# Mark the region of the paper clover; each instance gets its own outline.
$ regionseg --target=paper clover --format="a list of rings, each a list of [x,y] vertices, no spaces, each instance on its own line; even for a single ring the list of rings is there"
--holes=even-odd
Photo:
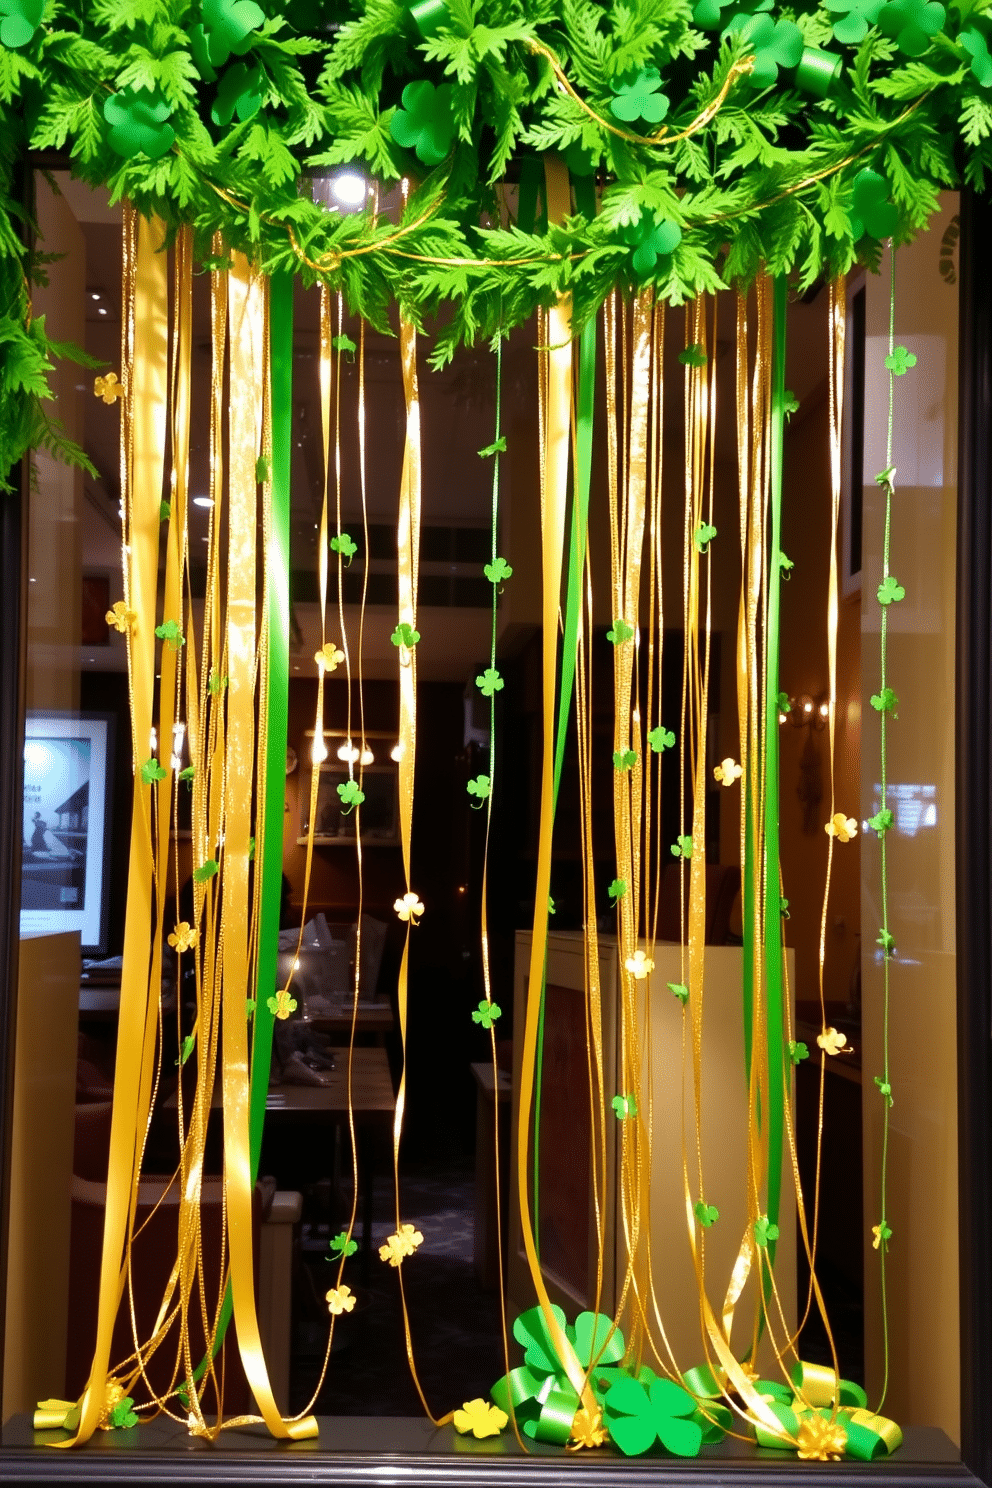
[[[343,1284],[339,1287],[330,1289],[326,1294],[326,1299],[331,1316],[338,1316],[351,1311],[355,1308],[356,1299],[349,1286]]]
[[[891,713],[894,718],[899,718],[896,712],[899,702],[898,696],[891,687],[885,687],[877,694],[871,695],[870,702],[872,707],[879,712]]]
[[[390,637],[391,641],[394,646],[408,650],[412,649],[421,639],[420,633],[409,622],[401,622],[395,628]]]
[[[625,880],[615,877],[608,887],[608,894],[612,902],[615,904],[625,895],[627,889],[627,885]]]
[[[900,345],[894,347],[892,352],[885,357],[885,367],[895,376],[903,376],[917,364],[917,357],[904,346]]]
[[[175,620],[167,620],[155,628],[155,636],[169,644],[177,651],[185,644],[185,640],[180,623]]]
[[[185,952],[195,947],[198,940],[198,930],[185,920],[178,923],[168,937],[168,944],[180,954]]]
[[[276,995],[267,999],[267,1007],[269,1012],[280,1021],[286,1021],[297,1008],[297,1001],[286,988],[278,991]]]
[[[478,798],[478,805],[472,809],[482,809],[485,801],[491,794],[491,778],[487,775],[481,774],[466,783],[467,793]]]
[[[355,1240],[349,1239],[346,1231],[341,1231],[329,1241],[329,1249],[331,1254],[327,1259],[349,1257],[357,1252],[358,1245]]]
[[[134,631],[137,619],[137,612],[129,608],[124,601],[117,601],[110,610],[106,612],[105,619],[107,624],[122,634]]]
[[[741,38],[754,58],[750,81],[759,88],[771,87],[777,82],[779,68],[790,69],[796,67],[802,59],[803,49],[802,32],[794,22],[782,19],[776,22],[767,14],[748,15],[737,14],[730,23],[726,33]]]
[[[842,812],[837,812],[826,825],[824,829],[828,836],[835,837],[840,843],[847,843],[857,836],[858,826],[856,819],[847,816]]]
[[[678,224],[668,219],[658,220],[653,212],[644,209],[636,223],[621,230],[622,239],[632,248],[631,265],[634,275],[639,282],[644,283],[654,277],[658,269],[659,259],[665,259],[673,253],[682,241],[682,231]],[[663,270],[667,265],[661,264]]]
[[[874,1237],[873,1244],[873,1249],[887,1251],[888,1246],[888,1242],[891,1238],[893,1232],[886,1222],[883,1221],[872,1227],[872,1232]]]
[[[499,1435],[508,1422],[508,1416],[496,1406],[479,1397],[463,1404],[462,1408],[454,1411],[452,1419],[456,1430],[463,1435],[469,1432],[477,1439]]]
[[[156,783],[166,778],[167,772],[152,756],[142,764],[140,771],[142,782],[146,784]]]
[[[771,1242],[777,1241],[780,1233],[778,1226],[770,1221],[766,1216],[762,1216],[754,1223],[753,1230],[754,1238],[759,1247],[764,1248]]]
[[[479,688],[483,696],[492,698],[496,692],[503,689],[505,684],[498,670],[493,667],[485,668],[484,674],[476,677],[476,684]]]
[[[674,996],[684,1007],[687,1002],[689,994],[688,986],[683,983],[668,982],[667,986]]]
[[[618,1120],[623,1120],[629,1117],[635,1117],[639,1114],[635,1096],[631,1093],[624,1095],[615,1095],[611,1101],[612,1108]]]
[[[709,1229],[719,1218],[719,1211],[715,1206],[707,1205],[702,1201],[698,1201],[694,1207],[694,1213],[701,1227]]]
[[[992,88],[992,57],[989,52],[987,38],[976,26],[968,26],[963,29],[958,37],[959,43],[971,57],[971,72],[982,88]]]
[[[710,542],[717,536],[717,529],[710,523],[701,522],[694,533],[694,542],[698,552],[702,555],[706,555]]]
[[[357,550],[357,545],[348,533],[342,533],[331,538],[329,543],[331,550],[346,558],[346,562],[349,566]]]
[[[825,8],[832,13],[843,17],[833,24],[833,36],[844,45],[855,45],[861,42],[867,34],[870,27],[876,24],[885,0],[824,0]]]
[[[918,57],[927,52],[933,38],[943,27],[946,17],[945,7],[936,0],[890,0],[883,7],[878,18],[879,29],[894,40],[901,51],[907,56]]]
[[[614,620],[612,629],[607,631],[607,640],[614,646],[625,643],[633,639],[635,633],[634,628],[621,619]]]
[[[243,55],[249,50],[254,39],[251,33],[264,24],[265,18],[264,11],[252,0],[202,0],[202,23],[190,28],[189,36],[192,54],[202,78],[206,81],[215,81],[217,75],[215,69],[224,65],[232,54]]]
[[[490,1030],[501,1015],[501,1009],[496,1003],[481,1000],[477,1009],[472,1012],[472,1020],[486,1030]]]
[[[45,0],[0,0],[0,42],[5,47],[12,50],[26,45],[32,38],[42,20],[45,7]]]
[[[119,398],[124,399],[124,387],[119,381],[116,373],[111,372],[103,376],[97,376],[94,381],[94,395],[102,399],[105,404],[111,405]]]
[[[364,803],[365,795],[356,781],[352,779],[337,785],[337,793],[344,808],[343,815],[348,815],[356,807]]]
[[[333,672],[341,662],[345,660],[344,652],[338,648],[333,642],[327,642],[315,654],[314,659],[319,671]]]
[[[741,778],[742,772],[742,766],[729,757],[714,768],[714,778],[726,788],[731,787],[735,781]]]
[[[854,178],[850,222],[853,242],[857,242],[865,234],[880,240],[891,236],[898,223],[898,209],[888,200],[889,190],[887,180],[877,172],[865,167]]]
[[[453,88],[451,84],[442,84],[437,87],[428,80],[407,83],[402,94],[402,107],[396,110],[389,125],[392,138],[404,148],[412,148],[421,162],[429,167],[440,165],[450,150],[456,129],[453,108]]]
[[[401,921],[415,924],[419,921],[419,917],[424,913],[424,905],[419,899],[418,895],[413,892],[408,892],[394,902],[394,910]]]
[[[670,101],[661,90],[661,78],[657,68],[643,68],[632,79],[612,82],[610,87],[617,96],[611,101],[610,111],[617,119],[631,123],[641,120],[648,124],[658,125],[669,113]]]
[[[676,741],[674,733],[666,729],[662,726],[658,726],[650,731],[647,736],[648,744],[654,753],[663,753],[665,749],[674,747]]]
[[[216,99],[211,108],[211,117],[214,123],[220,126],[228,126],[236,114],[239,121],[244,122],[253,117],[260,110],[266,91],[266,86],[261,68],[257,67],[250,69],[244,63],[240,62],[226,69],[220,81]],[[260,480],[267,478],[261,475]]]
[[[692,855],[692,836],[687,835],[680,835],[671,847],[671,852],[674,857],[685,859],[691,859]]]
[[[844,1049],[847,1042],[846,1035],[831,1026],[827,1028],[817,1035],[817,1045],[827,1054],[833,1056],[838,1054]]]
[[[172,113],[172,108],[157,90],[135,89],[128,87],[106,97],[103,108],[104,118],[110,126],[109,144],[115,152],[125,158],[132,158],[142,154],[153,160],[159,159],[172,148],[176,137],[172,126],[166,122]]]
[[[696,1409],[696,1402],[685,1389],[666,1378],[655,1378],[648,1388],[633,1378],[621,1375],[605,1394],[606,1419],[611,1438],[626,1456],[640,1455],[650,1450],[658,1440],[670,1452],[677,1456],[692,1457],[698,1455],[702,1442],[702,1430],[698,1423],[691,1419]]]
[[[628,749],[629,750],[614,751],[612,756],[614,768],[621,773],[629,770],[637,763],[637,755],[634,750]]]
[[[403,1259],[413,1255],[415,1251],[423,1242],[424,1235],[410,1223],[400,1224],[397,1232],[389,1236],[384,1244],[379,1247],[380,1259],[395,1268],[399,1267]]]
[[[649,976],[655,966],[652,959],[648,958],[643,950],[637,950],[632,957],[627,958],[624,963],[627,971],[637,980],[644,980]]]
[[[509,579],[512,575],[513,569],[503,557],[497,557],[493,562],[485,565],[483,571],[486,578],[491,584],[499,584]]]
[[[905,589],[893,574],[888,574],[879,585],[877,591],[877,596],[879,603],[885,606],[900,602],[905,598]]]

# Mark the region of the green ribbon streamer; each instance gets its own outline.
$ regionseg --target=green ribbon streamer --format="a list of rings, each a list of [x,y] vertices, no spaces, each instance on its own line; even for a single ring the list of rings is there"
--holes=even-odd
[[[435,35],[442,26],[450,23],[447,0],[421,0],[410,7],[410,14],[422,36],[427,39]]]
[[[842,70],[842,56],[816,47],[805,46],[799,63],[795,72],[795,83],[798,88],[818,98],[825,98],[839,78]]]
[[[523,156],[520,165],[520,176],[518,192],[518,227],[523,233],[532,234],[540,227],[546,227],[546,195],[544,189],[544,170],[542,160],[535,156]],[[538,218],[538,205],[539,197],[542,203],[542,214]]]

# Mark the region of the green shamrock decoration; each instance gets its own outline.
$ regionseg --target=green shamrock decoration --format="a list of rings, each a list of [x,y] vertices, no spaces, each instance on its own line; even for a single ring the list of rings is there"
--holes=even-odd
[[[789,1057],[794,1065],[798,1065],[802,1061],[809,1057],[809,1049],[805,1042],[790,1040],[788,1046]]]
[[[896,944],[893,935],[883,928],[876,942],[882,948],[885,959],[889,959],[895,954]]]
[[[707,1205],[702,1201],[698,1201],[694,1207],[694,1212],[699,1223],[704,1228],[710,1228],[719,1218],[719,1211],[715,1206]]]
[[[499,584],[512,577],[513,569],[503,557],[499,556],[491,563],[485,565],[483,571],[486,578],[491,584]]]
[[[936,0],[891,0],[883,7],[878,18],[879,31],[895,40],[897,46],[905,55],[916,58],[924,54],[930,46],[932,40],[943,27],[946,17],[945,7]]]
[[[413,626],[406,622],[400,622],[392,633],[390,638],[393,645],[410,649],[420,641],[421,637],[419,632]]]
[[[495,1003],[481,1000],[476,1010],[472,1012],[472,1020],[478,1024],[486,1030],[491,1030],[495,1021],[501,1016],[501,1008]]]
[[[126,1396],[116,1403],[110,1410],[108,1418],[109,1426],[113,1429],[126,1429],[137,1425],[139,1419],[133,1408],[134,1402],[132,1397]]]
[[[436,87],[428,80],[407,83],[402,94],[402,107],[397,109],[390,122],[390,131],[393,139],[404,148],[413,148],[420,162],[429,167],[439,165],[446,157],[451,147],[456,128],[453,111],[453,88],[451,84],[442,84]]]
[[[779,1227],[769,1221],[766,1216],[762,1216],[755,1223],[753,1227],[754,1238],[759,1247],[764,1248],[771,1242],[776,1241],[779,1237]]]
[[[168,643],[177,651],[186,643],[180,624],[174,620],[168,620],[154,629],[156,637]]]
[[[466,789],[469,794],[478,798],[478,806],[472,809],[481,809],[486,799],[490,797],[491,791],[491,778],[487,775],[482,774],[467,782]]]
[[[176,1064],[180,1067],[184,1066],[191,1054],[195,1045],[196,1040],[194,1034],[189,1034],[184,1038]]]
[[[608,630],[606,634],[607,640],[615,646],[630,641],[634,635],[634,628],[626,623],[622,618],[614,621],[612,629]]]
[[[264,484],[269,480],[271,468],[269,460],[264,455],[260,455],[256,461],[255,472],[255,476],[257,484]]]
[[[791,711],[791,702],[787,693],[781,690],[778,695],[778,707],[780,712],[787,714]]]
[[[894,718],[899,718],[896,710],[899,700],[893,689],[886,687],[877,694],[871,696],[870,701],[872,707],[877,711],[891,713]]]
[[[715,30],[729,25],[731,19],[743,8],[742,0],[699,0],[693,11],[693,22],[704,30]],[[761,0],[761,3],[747,5],[748,15],[771,10],[773,5],[773,0]]]
[[[201,866],[194,870],[193,875],[194,882],[198,884],[204,883],[217,874],[219,870],[219,864],[217,860],[212,859],[204,862]]]
[[[788,579],[795,566],[794,561],[788,558],[784,552],[779,552],[778,559],[779,567],[784,579]]]
[[[192,54],[202,78],[206,81],[215,81],[217,75],[215,69],[224,65],[233,53],[240,56],[249,51],[254,39],[251,33],[264,24],[265,14],[253,0],[202,0],[202,23],[190,28],[189,37]]]
[[[625,894],[627,889],[627,885],[625,879],[615,878],[608,887],[608,894],[614,907]]]
[[[247,998],[245,1007],[246,1011],[246,1018],[251,1018],[257,1010],[257,1000],[251,997]]]
[[[684,1007],[687,1002],[689,994],[689,988],[684,984],[680,984],[669,982],[667,984],[668,988]]]
[[[42,19],[46,0],[0,0],[0,16],[4,17],[0,24],[0,44],[9,49],[16,49],[25,45],[31,40]]]
[[[621,230],[622,239],[632,248],[631,265],[638,282],[645,283],[655,275],[659,260],[669,257],[681,243],[683,233],[677,223],[667,219],[658,220],[651,211],[644,210],[636,223]]]
[[[971,72],[981,87],[986,88],[992,87],[992,57],[989,52],[987,40],[984,34],[974,26],[968,26],[961,31],[958,39],[960,44],[971,57]],[[0,28],[0,38],[2,38],[2,28]]]
[[[843,18],[833,24],[833,36],[844,45],[856,45],[863,40],[871,26],[876,24],[885,0],[824,0],[825,9]]]
[[[612,1108],[618,1120],[623,1120],[629,1117],[633,1118],[638,1115],[638,1109],[635,1097],[633,1093],[624,1095],[615,1095],[611,1101]]]
[[[880,1248],[884,1251],[887,1251],[889,1241],[894,1233],[884,1220],[872,1228],[876,1238],[873,1244],[873,1248]]]
[[[780,68],[789,69],[796,67],[802,58],[804,44],[801,30],[794,22],[786,20],[774,21],[767,13],[750,16],[738,13],[727,28],[727,34],[740,37],[755,59],[749,80],[756,87],[762,89],[776,85]]]
[[[864,234],[879,240],[890,237],[898,226],[898,211],[894,204],[888,201],[889,189],[886,179],[876,171],[865,167],[854,178],[850,221],[852,240],[857,243]]]
[[[250,70],[242,61],[226,69],[218,88],[217,97],[211,108],[211,119],[219,126],[228,126],[236,113],[239,121],[244,122],[258,113],[264,99],[266,88],[261,68],[257,66]],[[263,482],[267,477],[267,462],[265,462],[265,473],[260,476],[256,465],[256,479]]]
[[[686,859],[691,859],[692,855],[692,839],[691,835],[680,835],[671,847],[671,852],[674,857]]]
[[[791,917],[789,910],[789,899],[784,897],[780,899],[780,913],[783,919],[790,919]]]
[[[555,902],[553,898],[549,894],[548,901],[548,915],[554,915],[556,911]]]
[[[672,1454],[683,1457],[697,1456],[702,1443],[702,1428],[692,1417],[696,1409],[696,1402],[685,1389],[666,1378],[655,1378],[648,1388],[630,1376],[620,1375],[605,1395],[606,1423],[613,1441],[626,1456],[642,1455],[659,1441]]]
[[[342,804],[346,808],[341,815],[348,815],[356,806],[360,806],[365,801],[365,795],[355,780],[350,780],[337,785],[337,792]]]
[[[902,376],[917,364],[917,359],[916,355],[908,351],[906,347],[900,345],[895,347],[892,352],[885,357],[885,367],[895,376]]]
[[[270,996],[267,1000],[267,1008],[271,1015],[275,1016],[281,1011],[288,1015],[296,1011],[298,1004],[296,999],[290,996],[283,994],[279,994],[284,996],[284,1002],[281,1009],[278,996]]]
[[[110,126],[109,144],[115,152],[125,158],[132,158],[142,154],[153,160],[159,159],[171,149],[175,141],[175,131],[167,122],[173,110],[157,90],[135,89],[128,87],[106,98],[103,107],[104,118]]]
[[[893,1104],[891,1084],[882,1077],[875,1075],[874,1082],[878,1088],[880,1093],[887,1102],[890,1108]]]
[[[898,582],[895,576],[890,574],[878,585],[877,596],[880,604],[887,606],[895,602],[901,602],[905,597],[905,589]]]
[[[869,819],[868,824],[871,829],[875,831],[880,838],[894,826],[894,815],[890,809],[882,809]]]
[[[354,340],[347,335],[342,333],[333,337],[331,343],[333,349],[350,357],[354,357],[357,351],[357,345]]]
[[[152,757],[142,764],[140,769],[141,779],[144,784],[152,784],[166,778],[167,771]]]
[[[329,1241],[329,1249],[331,1254],[324,1259],[329,1261],[335,1258],[347,1258],[356,1253],[358,1249],[357,1241],[349,1238],[347,1232],[341,1231]]]
[[[346,564],[350,566],[352,559],[357,552],[357,545],[348,533],[344,532],[332,537],[329,544],[331,550],[345,558]],[[400,644],[394,640],[393,644]]]
[[[503,689],[505,684],[498,670],[493,667],[488,667],[481,676],[476,676],[476,684],[480,689],[483,696],[491,698],[495,693]]]
[[[171,516],[171,504],[168,502],[163,500],[160,504],[159,518],[161,522],[169,520]]]
[[[178,779],[186,784],[191,789],[193,780],[195,776],[195,766],[191,765],[179,772]]]
[[[717,529],[710,523],[700,523],[694,535],[694,541],[698,552],[702,555],[706,555],[710,542],[717,536]]]
[[[614,751],[612,756],[614,768],[618,771],[626,771],[632,768],[637,761],[637,755],[635,751],[629,749],[624,751]]]
[[[782,403],[782,410],[785,417],[790,419],[792,414],[798,411],[800,407],[799,399],[789,390],[785,388]]]
[[[646,124],[658,125],[669,113],[670,101],[661,90],[661,78],[658,69],[649,67],[640,70],[632,80],[611,82],[611,88],[616,95],[610,103],[610,111],[617,118],[625,122],[632,123],[642,119]]]
[[[506,452],[507,445],[506,436],[500,436],[491,444],[477,451],[478,456],[483,459],[493,457],[498,454]]]
[[[679,363],[688,367],[701,368],[707,366],[707,355],[702,343],[693,343],[678,354]]]
[[[674,733],[659,725],[648,733],[647,738],[648,744],[654,753],[663,753],[665,749],[674,747],[676,741]]]
[[[213,669],[210,670],[208,681],[208,689],[213,696],[219,695],[229,684],[229,679],[226,674],[220,675]]]

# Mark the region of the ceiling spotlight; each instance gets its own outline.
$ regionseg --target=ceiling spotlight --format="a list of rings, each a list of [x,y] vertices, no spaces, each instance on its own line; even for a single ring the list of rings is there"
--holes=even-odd
[[[342,206],[355,207],[361,205],[365,200],[367,193],[367,183],[362,176],[354,172],[343,172],[332,178],[330,187],[332,195]]]
[[[107,315],[108,311],[106,307],[100,306],[98,309],[98,313],[103,316]]]
[[[214,502],[212,497],[205,495],[192,497],[193,504],[199,507],[207,509],[213,508]]]
[[[91,299],[95,302],[99,301],[101,297],[101,292],[91,292]]]

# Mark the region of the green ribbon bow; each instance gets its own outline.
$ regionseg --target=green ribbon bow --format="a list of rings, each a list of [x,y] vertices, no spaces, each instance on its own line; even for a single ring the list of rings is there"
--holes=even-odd
[[[390,131],[393,139],[404,148],[412,148],[421,162],[429,167],[437,166],[445,159],[452,145],[456,128],[453,112],[453,85],[444,83],[437,87],[427,79],[406,84],[402,94],[402,107],[397,109],[390,122]]]
[[[525,1362],[495,1382],[489,1394],[502,1411],[514,1415],[522,1431],[533,1440],[565,1445],[571,1435],[572,1423],[580,1402],[557,1355],[540,1306],[519,1314],[513,1325],[514,1338],[525,1348]],[[577,1316],[574,1326],[567,1323],[563,1309],[552,1304],[552,1312],[575,1351],[580,1364],[587,1369],[595,1358],[598,1364],[590,1383],[600,1399],[599,1379],[610,1381],[618,1372],[610,1367],[621,1360],[625,1348],[623,1335],[606,1315],[584,1312]]]
[[[109,144],[115,152],[125,158],[131,158],[143,154],[153,160],[159,159],[172,148],[176,133],[166,121],[172,113],[172,108],[157,90],[152,91],[127,87],[106,98],[103,108],[104,118],[110,126]]]
[[[0,44],[9,49],[16,49],[25,45],[32,39],[43,17],[46,0],[0,0],[0,16],[4,17],[0,23]]]

